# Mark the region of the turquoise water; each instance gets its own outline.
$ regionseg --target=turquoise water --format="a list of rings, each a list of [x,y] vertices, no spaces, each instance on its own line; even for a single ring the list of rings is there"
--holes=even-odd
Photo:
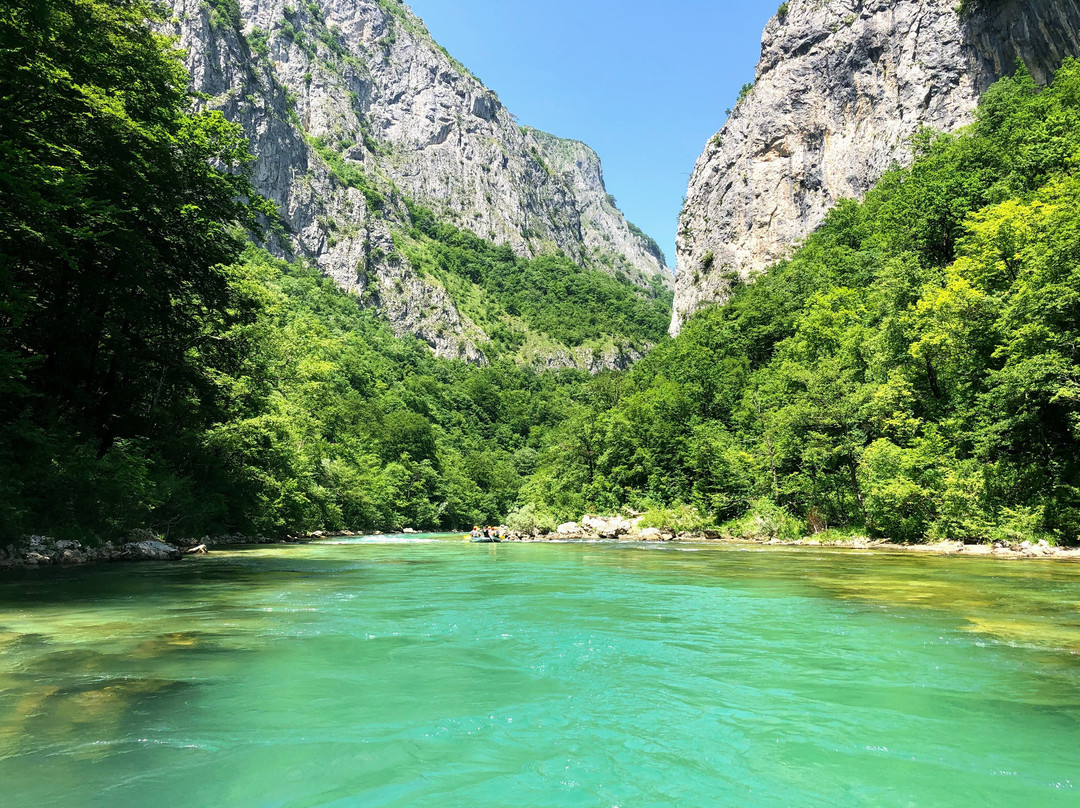
[[[366,540],[221,552],[181,563],[17,571],[0,576],[0,803],[8,808],[56,806],[366,806],[1035,806],[1080,805],[1080,565],[826,551],[603,544],[478,545],[419,540]]]

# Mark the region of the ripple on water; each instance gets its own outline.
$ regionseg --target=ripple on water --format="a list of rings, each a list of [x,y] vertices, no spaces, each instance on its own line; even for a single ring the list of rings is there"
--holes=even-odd
[[[794,551],[749,553],[726,550],[597,544],[483,546],[404,536],[405,541],[347,541],[227,552],[134,575],[63,572],[63,594],[48,586],[49,570],[25,585],[0,581],[0,771],[12,807],[228,805],[339,806],[852,805],[1052,805],[1071,796],[1072,751],[1080,742],[1080,668],[1075,651],[1080,571],[976,561]]]

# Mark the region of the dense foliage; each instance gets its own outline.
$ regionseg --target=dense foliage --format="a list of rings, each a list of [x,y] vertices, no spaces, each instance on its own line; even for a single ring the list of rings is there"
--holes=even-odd
[[[31,532],[111,538],[139,525],[170,533],[463,527],[508,516],[519,527],[549,526],[588,510],[650,509],[645,523],[690,528],[723,522],[784,537],[829,527],[855,527],[898,539],[1080,538],[1080,64],[1068,61],[1045,91],[1022,73],[991,88],[971,129],[955,136],[919,135],[914,166],[890,172],[862,204],[843,203],[795,255],[721,306],[696,315],[676,340],[663,338],[670,298],[662,288],[639,289],[556,255],[526,260],[409,205],[412,227],[399,233],[396,246],[414,266],[443,283],[492,338],[487,367],[437,359],[417,340],[395,338],[387,325],[311,268],[277,261],[248,241],[272,212],[249,188],[243,168],[250,160],[241,131],[214,113],[195,112],[177,52],[145,25],[156,13],[144,0],[15,0],[0,11],[0,505],[0,538]],[[519,364],[524,342],[542,338],[554,345],[656,349],[627,374],[538,373]]]
[[[573,348],[601,336],[619,339],[625,346],[642,347],[657,342],[666,332],[670,318],[671,292],[658,282],[645,290],[596,270],[579,266],[561,253],[527,259],[516,256],[508,245],[498,246],[467,231],[439,221],[432,212],[417,204],[408,204],[413,223],[405,251],[414,266],[445,280],[461,279],[481,289],[483,310],[476,318],[489,326],[496,353],[514,352],[532,330]]]
[[[762,507],[782,505],[811,529],[853,524],[902,541],[935,537],[974,540],[1038,535],[1071,543],[1080,531],[1080,63],[1064,64],[1051,88],[1040,91],[1024,72],[998,83],[985,95],[975,124],[961,135],[919,135],[913,168],[892,170],[862,204],[842,203],[798,253],[752,285],[739,288],[728,305],[703,312],[691,320],[679,337],[660,346],[627,376],[615,407],[598,407],[563,438],[527,489],[535,505],[567,513],[622,506],[694,505],[707,521],[723,522]]]
[[[0,516],[3,526],[22,524],[25,513],[64,510],[66,496],[86,496],[111,483],[123,489],[142,472],[125,461],[134,443],[171,434],[176,423],[207,424],[217,416],[211,369],[235,362],[235,347],[216,338],[218,333],[252,316],[249,303],[237,289],[229,267],[244,246],[243,230],[265,206],[252,195],[242,169],[250,159],[242,132],[217,113],[188,111],[187,77],[175,50],[145,24],[157,13],[143,0],[56,0],[47,3],[15,0],[0,10],[0,275]],[[108,484],[86,471],[108,468]]]

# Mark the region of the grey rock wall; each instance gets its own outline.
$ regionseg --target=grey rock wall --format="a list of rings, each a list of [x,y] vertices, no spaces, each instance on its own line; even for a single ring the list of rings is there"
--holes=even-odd
[[[672,276],[648,238],[636,234],[616,207],[597,201],[605,195],[599,159],[586,146],[521,128],[493,93],[435,43],[420,20],[399,0],[238,0],[239,17],[230,14],[227,0],[172,0],[174,30],[187,53],[195,89],[210,96],[208,103],[245,127],[257,158],[253,184],[279,206],[291,241],[270,245],[282,255],[294,250],[367,304],[379,307],[399,333],[419,335],[441,355],[480,361],[483,331],[457,310],[450,295],[433,279],[415,270],[395,244],[394,234],[408,224],[405,196],[434,210],[441,218],[529,257],[561,250],[574,260],[647,286],[653,276],[670,285]],[[358,171],[369,191],[342,180],[341,165],[355,178]],[[340,164],[336,171],[323,159],[329,152]]]
[[[666,260],[659,247],[652,239],[644,236],[625,220],[605,186],[599,158],[591,148],[579,141],[563,139],[535,129],[526,129],[525,133],[535,146],[544,164],[572,191],[579,214],[581,244],[585,258],[598,267],[622,274],[640,286],[647,286],[652,278],[657,278],[668,288],[674,282],[671,273],[652,271],[653,267],[666,265]]]
[[[788,0],[785,14],[774,17],[765,28],[754,88],[740,102],[696,163],[678,228],[676,292],[671,331],[677,334],[686,318],[701,307],[726,301],[733,278],[752,278],[783,257],[820,224],[829,208],[841,198],[861,198],[891,165],[910,160],[910,137],[924,126],[948,132],[971,122],[980,94],[999,77],[1013,72],[1018,57],[1024,59],[1037,80],[1045,82],[1065,56],[1080,54],[1080,6],[1076,0],[976,0],[971,15],[960,15],[957,0]]]

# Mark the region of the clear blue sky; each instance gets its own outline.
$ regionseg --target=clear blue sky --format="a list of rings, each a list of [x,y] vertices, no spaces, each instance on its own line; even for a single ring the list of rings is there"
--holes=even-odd
[[[740,87],[753,79],[763,27],[778,6],[778,0],[723,2],[709,0],[406,0],[440,44],[494,90],[520,123],[588,143],[602,158],[607,187],[628,217],[659,242],[674,269],[677,219],[693,165],[710,137],[724,124],[726,108],[734,106]]]

